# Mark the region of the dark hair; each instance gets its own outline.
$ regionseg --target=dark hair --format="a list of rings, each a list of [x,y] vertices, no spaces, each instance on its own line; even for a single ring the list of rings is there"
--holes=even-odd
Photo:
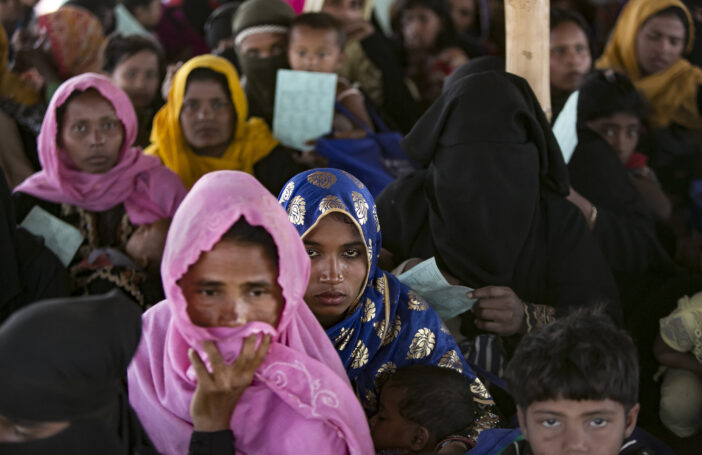
[[[339,48],[343,50],[346,42],[346,34],[344,30],[343,25],[339,20],[329,14],[321,12],[314,12],[312,13],[304,13],[299,15],[294,18],[290,25],[288,35],[288,41],[294,29],[294,28],[303,26],[317,30],[333,30],[337,36],[337,41]]]
[[[608,117],[617,113],[627,113],[635,116],[643,121],[648,113],[647,105],[645,99],[638,91],[629,78],[624,74],[608,70],[595,70],[586,75],[579,88],[579,93],[577,112],[578,123],[588,122],[603,117]]]
[[[194,81],[205,81],[209,80],[217,82],[221,86],[225,93],[229,101],[233,98],[229,87],[229,83],[225,75],[217,71],[204,67],[199,67],[192,70],[188,76],[186,83],[186,91],[189,84]]]
[[[219,7],[210,14],[204,26],[205,37],[209,48],[213,50],[221,40],[233,37],[232,23],[234,15],[243,2],[238,0],[234,0],[227,3]]]
[[[116,19],[114,13],[114,9],[117,4],[117,0],[69,0],[63,6],[77,6],[82,8],[93,14],[100,22],[103,28],[103,33],[106,35],[110,33],[114,30],[116,23]]]
[[[594,58],[595,55],[592,36],[592,30],[584,17],[578,12],[573,10],[560,8],[553,8],[550,12],[550,31],[552,31],[558,26],[564,23],[570,22],[573,23],[582,30],[586,37],[590,54]]]
[[[560,399],[575,400],[604,400],[609,399],[622,404],[627,411],[638,402],[639,370],[636,348],[631,338],[624,330],[617,328],[601,309],[582,308],[575,311],[571,314],[525,336],[518,345],[514,355],[506,370],[506,380],[508,389],[519,407],[524,411],[534,402]]]
[[[642,27],[648,22],[652,19],[658,17],[676,17],[681,21],[685,31],[683,50],[685,50],[687,47],[688,38],[690,34],[689,26],[690,27],[688,18],[684,10],[679,7],[671,6],[672,7],[665,8],[661,10],[647,18],[642,25]]]
[[[165,58],[163,51],[158,43],[151,39],[138,35],[130,35],[126,36],[119,34],[113,34],[107,40],[103,48],[103,61],[102,70],[109,74],[113,73],[117,66],[125,60],[142,51],[149,51],[154,53],[157,57],[158,61],[159,77],[164,75]]]
[[[448,6],[448,2],[444,0],[399,0],[393,8],[391,18],[391,23],[392,29],[396,36],[404,48],[404,39],[402,31],[402,17],[405,10],[416,7],[420,7],[432,10],[439,18],[441,22],[441,27],[434,44],[434,49],[438,51],[453,45],[461,45],[458,41],[458,35],[453,22]]]
[[[471,382],[467,377],[455,370],[431,365],[411,365],[400,369],[389,377],[383,387],[395,387],[404,389],[405,393],[399,405],[399,412],[402,417],[426,428],[430,434],[430,443],[435,444],[448,435],[460,433],[472,424],[475,412],[474,398],[470,388]]]
[[[131,13],[135,13],[136,9],[140,7],[148,8],[153,0],[119,0]]]
[[[274,240],[270,233],[264,227],[251,225],[242,217],[222,236],[222,240],[228,240],[242,243],[262,246],[264,249],[268,258],[273,261],[277,267],[279,263],[278,250]]]

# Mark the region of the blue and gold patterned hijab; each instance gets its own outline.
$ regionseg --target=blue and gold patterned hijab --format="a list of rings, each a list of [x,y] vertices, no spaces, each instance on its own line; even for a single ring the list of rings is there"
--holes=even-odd
[[[326,330],[341,357],[348,375],[368,413],[372,416],[377,410],[377,399],[380,388],[387,378],[399,368],[413,364],[426,364],[455,369],[473,380],[472,390],[479,405],[486,409],[493,404],[490,395],[464,359],[454,340],[436,313],[418,294],[378,267],[378,260],[381,247],[381,234],[374,200],[366,187],[356,178],[347,172],[335,169],[316,169],[298,174],[287,183],[279,197],[279,201],[287,211],[290,220],[303,238],[315,227],[322,217],[334,212],[340,212],[349,217],[360,232],[366,246],[368,265],[365,283],[355,302],[347,311],[345,319]],[[493,426],[497,419],[492,413],[479,414],[483,427]]]

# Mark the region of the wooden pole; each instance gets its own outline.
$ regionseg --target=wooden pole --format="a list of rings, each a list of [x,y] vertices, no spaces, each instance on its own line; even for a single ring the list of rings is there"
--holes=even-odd
[[[508,72],[521,76],[527,80],[538,99],[549,120],[551,116],[549,63],[550,59],[549,41],[550,37],[550,31],[549,0],[505,0],[506,59],[506,68]]]

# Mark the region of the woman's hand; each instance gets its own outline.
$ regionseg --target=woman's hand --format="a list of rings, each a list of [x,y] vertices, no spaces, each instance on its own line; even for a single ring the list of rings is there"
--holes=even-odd
[[[171,64],[167,66],[166,70],[166,74],[162,83],[161,90],[161,95],[164,101],[168,101],[168,96],[172,83],[175,74],[179,68],[183,65],[183,61],[178,61],[177,63]]]
[[[511,288],[498,286],[487,286],[467,293],[467,297],[473,299],[478,299],[472,309],[476,317],[476,326],[482,330],[495,333],[501,336],[509,336],[517,334],[522,334],[526,332],[525,309],[525,305],[514,292]]]
[[[253,334],[245,339],[238,357],[231,365],[226,365],[223,361],[222,357],[214,342],[210,341],[203,341],[202,345],[210,362],[212,370],[211,374],[197,352],[191,348],[188,353],[189,358],[197,376],[197,386],[191,402],[190,413],[195,431],[210,432],[225,430],[230,428],[230,421],[236,405],[247,387],[251,384],[254,374],[265,358],[271,343],[271,335],[265,335],[257,349],[258,334]]]

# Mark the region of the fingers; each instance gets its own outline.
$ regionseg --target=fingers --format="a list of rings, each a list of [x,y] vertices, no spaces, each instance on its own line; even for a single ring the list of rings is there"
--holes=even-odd
[[[258,368],[265,358],[271,343],[272,338],[271,335],[263,335],[260,343],[258,347],[255,347],[259,339],[258,334],[252,334],[244,340],[239,356],[232,366],[234,368],[245,368],[254,371]]]
[[[224,364],[222,356],[216,345],[213,341],[206,340],[201,342],[202,347],[207,355],[209,362],[213,370],[221,368]]]
[[[488,299],[513,295],[514,293],[511,288],[507,287],[499,286],[487,286],[467,293],[467,297],[473,299]]]
[[[196,374],[199,383],[206,381],[210,381],[211,377],[204,363],[195,349],[191,348],[188,351],[188,356],[191,364]]]

